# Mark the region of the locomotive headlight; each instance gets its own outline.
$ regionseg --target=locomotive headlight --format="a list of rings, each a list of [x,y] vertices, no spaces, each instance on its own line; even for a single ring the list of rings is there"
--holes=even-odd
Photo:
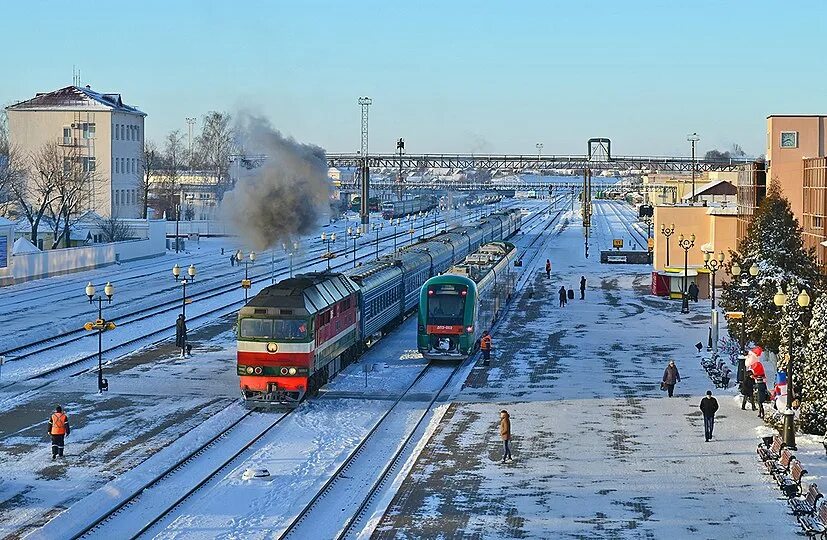
[[[288,373],[288,368],[284,367],[283,366],[280,370],[281,375],[287,375]]]
[[[262,374],[262,368],[260,367],[255,367],[254,372],[255,370],[255,374],[260,375]]]
[[[253,374],[254,370],[252,366],[247,366],[245,370],[247,374]]]
[[[297,369],[295,367],[291,367],[288,372],[290,376],[291,375],[295,375],[297,373]]]
[[[473,326],[467,326],[466,328],[466,332],[469,333],[473,332]]]

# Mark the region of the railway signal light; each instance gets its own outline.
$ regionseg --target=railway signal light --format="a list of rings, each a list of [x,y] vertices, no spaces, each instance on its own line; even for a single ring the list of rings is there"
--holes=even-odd
[[[88,331],[92,331],[94,329],[94,325],[92,322],[88,322],[84,324],[84,329]]]
[[[251,280],[249,279],[243,279],[241,282],[241,287],[245,289],[249,289],[251,286]]]

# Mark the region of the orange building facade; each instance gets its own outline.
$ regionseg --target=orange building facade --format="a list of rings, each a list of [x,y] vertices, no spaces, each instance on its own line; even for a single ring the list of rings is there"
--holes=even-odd
[[[827,248],[823,244],[827,239],[827,159],[821,156],[820,158],[803,159],[803,218],[801,223],[803,230],[803,240],[806,248],[814,250],[822,273],[827,275]]]

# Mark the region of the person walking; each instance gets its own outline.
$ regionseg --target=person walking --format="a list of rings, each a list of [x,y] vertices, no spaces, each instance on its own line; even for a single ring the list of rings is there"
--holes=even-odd
[[[670,360],[668,365],[664,371],[662,383],[666,388],[668,392],[668,397],[673,397],[673,394],[676,383],[680,381],[680,375],[678,369],[675,364],[674,360]]]
[[[742,410],[744,410],[748,400],[750,401],[752,410],[756,411],[755,396],[754,394],[755,390],[755,382],[753,378],[753,371],[747,370],[741,385],[741,392],[743,396],[742,401]]]
[[[229,259],[231,264],[231,267],[234,267],[235,265],[235,255],[233,254],[234,255],[230,255]]]
[[[704,424],[705,442],[709,442],[712,438],[714,425],[714,416],[719,407],[716,399],[712,396],[712,392],[708,390],[705,397],[700,401],[700,410],[703,412]]]
[[[511,454],[510,448],[511,432],[510,414],[504,409],[500,411],[500,435],[503,442],[503,449],[504,451],[502,459],[502,463],[513,460]]]
[[[546,260],[545,268],[547,276],[547,279],[550,279],[551,268],[551,264],[549,259]]]
[[[51,416],[48,423],[48,434],[50,435],[52,448],[52,458],[53,462],[57,457],[63,458],[64,452],[65,436],[69,434],[70,430],[67,416],[62,410],[62,406],[57,406]]]
[[[586,278],[583,276],[581,276],[580,283],[580,298],[582,301],[585,297],[586,283]]]
[[[564,286],[561,286],[561,287],[558,292],[559,298],[559,307],[562,307],[561,308],[565,306],[567,301],[566,298],[566,290]]]
[[[176,347],[181,348],[181,358],[185,358],[188,346],[187,343],[187,330],[183,313],[181,315],[180,313],[176,322]]]
[[[569,288],[567,292],[567,299],[569,300],[573,300],[575,296],[574,293],[573,289]]]
[[[690,301],[691,300],[697,303],[698,301],[699,289],[696,283],[692,282],[689,286],[688,291]]]
[[[492,338],[487,330],[483,332],[482,337],[480,341],[480,348],[482,352],[483,357],[484,365],[488,365],[490,362],[490,356],[492,345]]]
[[[764,407],[764,403],[767,399],[769,395],[765,377],[754,372],[755,384],[759,411],[758,416],[760,418],[764,418],[765,414]]]

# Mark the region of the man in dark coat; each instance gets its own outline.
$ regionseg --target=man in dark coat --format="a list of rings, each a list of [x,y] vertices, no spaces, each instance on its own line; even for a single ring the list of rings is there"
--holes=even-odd
[[[566,296],[567,295],[566,290],[564,286],[561,286],[561,287],[558,292],[559,298],[559,307],[564,307],[567,301]]]
[[[585,297],[586,283],[586,278],[583,276],[581,276],[580,285],[580,298],[582,301]]]
[[[689,286],[688,291],[690,300],[695,301],[693,302],[698,302],[699,289],[696,283],[692,282]]]
[[[711,391],[707,391],[705,396],[700,403],[700,409],[703,414],[704,422],[705,442],[709,442],[711,440],[713,435],[714,419],[715,414],[719,407],[717,400],[713,397]]]
[[[547,274],[547,279],[550,279],[551,265],[550,261],[548,258],[545,265],[545,269]]]
[[[176,322],[176,346],[181,349],[181,358],[185,358],[187,347],[187,330],[183,314],[179,314],[178,318]]]
[[[748,400],[751,404],[752,410],[756,411],[756,406],[754,393],[755,389],[755,382],[753,378],[753,374],[751,370],[748,370],[741,384],[741,392],[743,396],[742,403],[742,410],[745,410],[745,406]]]

